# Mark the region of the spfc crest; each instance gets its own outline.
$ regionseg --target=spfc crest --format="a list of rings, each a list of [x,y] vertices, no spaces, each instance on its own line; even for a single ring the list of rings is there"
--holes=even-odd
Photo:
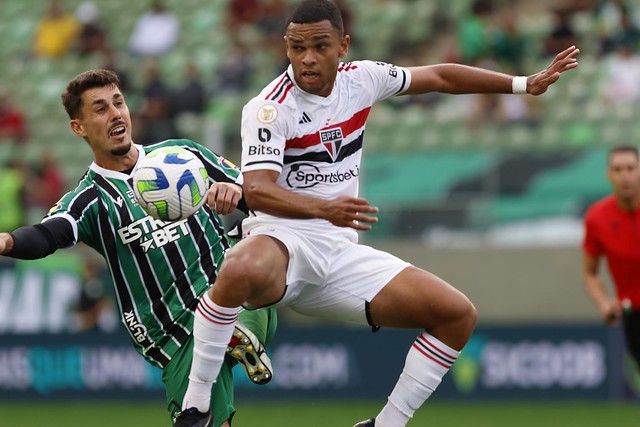
[[[322,144],[329,154],[334,162],[338,155],[342,143],[343,137],[342,131],[340,127],[330,129],[320,130],[320,139]]]

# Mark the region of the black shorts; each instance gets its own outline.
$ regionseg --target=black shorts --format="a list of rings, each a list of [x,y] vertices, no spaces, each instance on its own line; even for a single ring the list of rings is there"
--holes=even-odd
[[[633,311],[626,313],[623,317],[624,332],[628,348],[628,350],[636,362],[638,367],[640,368],[640,310],[633,310]]]

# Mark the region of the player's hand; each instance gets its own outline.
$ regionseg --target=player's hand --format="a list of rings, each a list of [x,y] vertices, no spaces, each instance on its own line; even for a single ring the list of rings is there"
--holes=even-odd
[[[608,299],[599,309],[602,317],[604,321],[607,325],[616,325],[621,318],[622,314],[622,307],[620,303],[617,299]]]
[[[229,214],[235,210],[242,196],[242,187],[236,184],[229,183],[215,182],[209,189],[207,193],[207,198],[206,202],[210,208],[219,214]]]
[[[372,228],[370,224],[378,222],[378,217],[370,215],[378,212],[378,208],[369,205],[369,203],[366,199],[347,196],[341,196],[337,198],[326,202],[323,208],[324,213],[323,218],[329,221],[336,226],[353,228],[357,230],[366,231]]]
[[[549,66],[544,70],[532,75],[527,78],[527,93],[534,95],[544,94],[550,85],[556,82],[560,77],[561,73],[574,68],[578,67],[577,57],[581,51],[574,46],[571,46],[557,55]]]
[[[4,255],[5,254],[13,248],[13,240],[12,236],[8,233],[0,233],[0,255]]]

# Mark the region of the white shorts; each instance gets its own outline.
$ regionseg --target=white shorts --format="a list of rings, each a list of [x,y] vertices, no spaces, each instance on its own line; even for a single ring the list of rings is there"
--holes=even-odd
[[[306,225],[304,221],[294,221],[296,227],[286,226],[272,222],[262,223],[258,220],[242,224],[247,235],[266,235],[276,238],[287,247],[289,254],[289,263],[287,273],[287,285],[284,296],[274,306],[287,306],[302,314],[318,317],[364,324],[368,323],[366,306],[392,279],[410,264],[388,253],[357,243],[357,233],[350,229],[318,227],[312,222]]]

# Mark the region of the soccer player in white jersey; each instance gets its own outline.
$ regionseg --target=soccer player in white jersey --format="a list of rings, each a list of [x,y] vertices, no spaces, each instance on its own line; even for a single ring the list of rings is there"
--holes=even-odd
[[[229,252],[214,286],[201,300],[230,317],[243,305],[248,308],[286,305],[301,313],[382,327],[421,329],[407,355],[404,369],[383,410],[375,417],[356,426],[403,427],[436,388],[472,334],[476,321],[476,310],[466,296],[437,276],[388,254],[357,243],[357,231],[369,231],[379,210],[357,195],[366,118],[373,103],[395,95],[441,92],[453,94],[474,93],[510,93],[539,95],[560,78],[561,73],[576,67],[579,50],[573,46],[558,54],[547,68],[530,76],[513,76],[463,65],[449,64],[404,68],[373,61],[340,62],[348,52],[350,37],[344,34],[340,10],[329,0],[306,0],[300,3],[287,21],[285,43],[290,66],[244,107],[242,121],[242,165],[245,195],[252,214],[244,223],[245,238]],[[210,390],[209,383],[214,379],[233,325],[217,325],[198,315],[195,322],[196,350],[185,400],[198,405],[205,411],[208,398],[202,391]]]

